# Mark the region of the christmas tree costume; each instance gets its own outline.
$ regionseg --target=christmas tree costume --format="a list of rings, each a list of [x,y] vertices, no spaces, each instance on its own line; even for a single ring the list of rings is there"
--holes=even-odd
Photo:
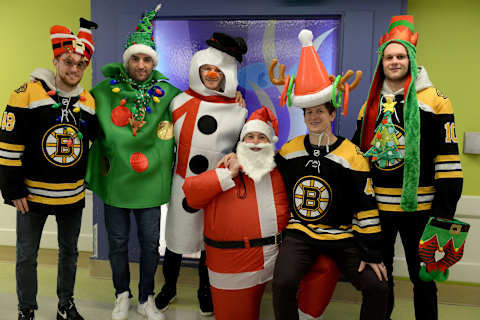
[[[156,11],[150,10],[139,23],[136,31],[129,36],[123,56],[123,64],[114,63],[103,66],[102,71],[107,79],[96,85],[91,91],[95,98],[99,107],[97,113],[102,133],[92,146],[87,175],[88,187],[101,198],[106,204],[117,207],[134,209],[155,207],[168,202],[170,197],[171,175],[174,142],[172,121],[168,106],[170,102],[181,91],[167,82],[167,78],[155,69],[147,80],[139,83],[130,78],[125,69],[132,54],[141,53],[151,56],[155,66],[158,60],[152,36],[152,22]]]
[[[181,91],[164,80],[168,79],[155,69],[149,79],[136,85],[128,75],[123,65],[119,63],[106,64],[102,69],[104,76],[108,78],[97,85],[91,91],[98,104],[97,115],[103,133],[97,139],[92,146],[89,161],[87,179],[90,189],[106,203],[113,206],[125,208],[146,208],[158,206],[167,202],[170,196],[171,170],[173,163],[173,147],[174,143],[171,118],[168,107],[170,102]]]
[[[430,281],[434,280],[442,282],[448,279],[449,273],[449,267],[458,262],[463,256],[465,241],[470,225],[459,220],[455,219],[451,220],[431,217],[426,227],[419,244],[419,253],[420,257],[426,265],[421,268],[419,275],[423,281]],[[435,251],[444,252],[444,257],[435,261]]]

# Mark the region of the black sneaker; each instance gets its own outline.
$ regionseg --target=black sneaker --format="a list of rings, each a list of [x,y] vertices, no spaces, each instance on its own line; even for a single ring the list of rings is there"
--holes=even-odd
[[[197,292],[197,296],[199,301],[200,307],[200,314],[203,316],[212,316],[214,313],[212,298],[211,293],[209,285],[208,287],[199,288]]]
[[[84,320],[84,318],[79,314],[73,301],[74,300],[70,300],[66,305],[58,306],[56,319],[59,320]]]
[[[22,309],[18,311],[18,320],[35,320],[34,311],[27,308],[28,309]]]
[[[170,303],[172,303],[176,298],[176,288],[172,289],[164,285],[161,290],[159,294],[156,296],[155,300],[155,304],[158,310],[162,311],[163,312],[168,309]]]

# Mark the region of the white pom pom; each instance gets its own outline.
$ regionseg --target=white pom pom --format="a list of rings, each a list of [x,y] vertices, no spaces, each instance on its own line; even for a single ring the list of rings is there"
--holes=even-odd
[[[299,39],[303,47],[310,46],[314,45],[313,44],[313,35],[312,31],[306,29],[302,29],[304,30],[301,30],[298,36]]]
[[[274,143],[278,142],[278,138],[279,137],[275,136],[272,138],[272,142]]]

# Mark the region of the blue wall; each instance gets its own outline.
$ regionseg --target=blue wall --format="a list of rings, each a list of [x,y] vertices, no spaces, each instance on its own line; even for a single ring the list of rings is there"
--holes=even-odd
[[[341,1],[325,0],[249,0],[236,1],[216,0],[191,1],[184,0],[164,0],[158,16],[168,18],[216,18],[220,17],[233,18],[258,18],[303,16],[307,17],[341,15],[341,23],[338,66],[337,70],[344,71],[348,69],[362,70],[365,74],[358,88],[351,93],[348,113],[346,117],[337,117],[336,133],[350,139],[356,126],[355,120],[363,101],[367,95],[377,58],[376,52],[378,40],[387,29],[391,16],[407,13],[407,0],[345,0]],[[93,85],[102,80],[101,66],[111,62],[120,61],[125,41],[129,33],[133,31],[143,12],[155,7],[160,1],[137,0],[133,1],[121,0],[91,0],[91,18],[99,24],[99,29],[95,31],[96,56],[93,62]],[[98,242],[97,255],[99,259],[107,259],[108,255],[105,230],[103,223],[103,207],[98,199],[94,200],[94,223],[98,223]],[[131,257],[134,261],[138,255],[138,244],[132,230]]]

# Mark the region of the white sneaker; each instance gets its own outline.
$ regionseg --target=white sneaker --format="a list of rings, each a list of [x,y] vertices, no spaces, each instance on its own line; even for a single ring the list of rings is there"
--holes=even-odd
[[[128,314],[130,306],[130,300],[129,295],[131,294],[127,291],[124,292],[120,294],[118,294],[116,299],[115,306],[112,312],[112,320],[127,320],[128,318]]]
[[[151,295],[150,295],[145,303],[141,304],[139,304],[137,308],[137,312],[145,318],[149,320],[166,320],[165,315],[156,308],[153,296]]]

